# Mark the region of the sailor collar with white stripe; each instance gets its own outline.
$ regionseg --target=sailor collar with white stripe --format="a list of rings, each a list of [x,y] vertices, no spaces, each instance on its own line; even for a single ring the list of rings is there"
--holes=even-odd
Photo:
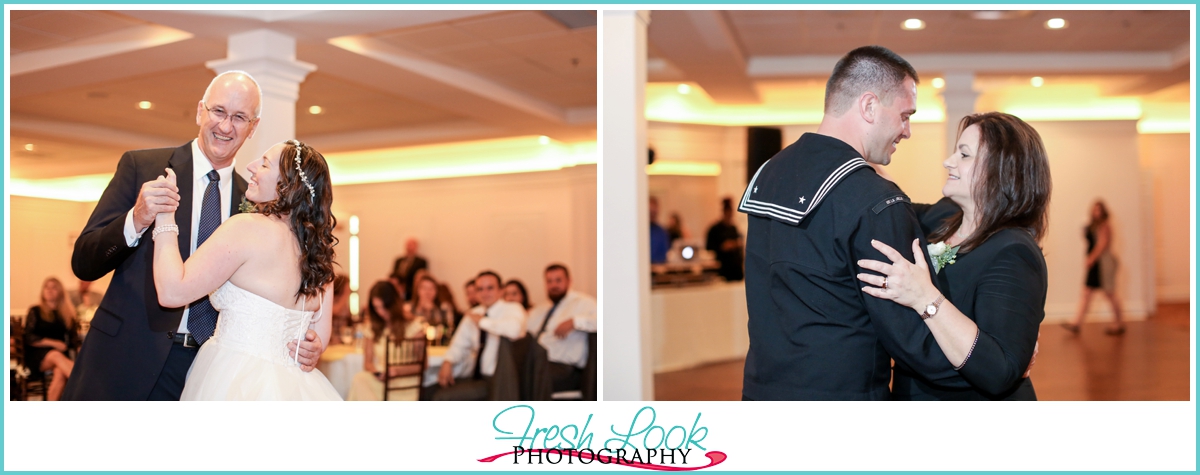
[[[859,152],[844,142],[835,138],[814,133],[805,133],[801,138],[762,165],[751,180],[741,200],[739,211],[755,216],[772,219],[795,226],[817,207],[834,187],[846,176],[857,169],[869,166]]]

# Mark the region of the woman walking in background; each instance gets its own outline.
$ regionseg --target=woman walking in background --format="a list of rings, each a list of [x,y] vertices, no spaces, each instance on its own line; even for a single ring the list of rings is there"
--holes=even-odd
[[[1085,261],[1086,279],[1079,311],[1072,322],[1062,325],[1073,333],[1078,334],[1088,311],[1094,290],[1100,290],[1112,305],[1115,319],[1114,324],[1106,329],[1108,335],[1119,335],[1125,332],[1121,307],[1115,295],[1115,275],[1118,263],[1111,251],[1112,243],[1112,234],[1107,208],[1102,200],[1098,200],[1093,204],[1089,225],[1084,229],[1088,245],[1087,257]]]

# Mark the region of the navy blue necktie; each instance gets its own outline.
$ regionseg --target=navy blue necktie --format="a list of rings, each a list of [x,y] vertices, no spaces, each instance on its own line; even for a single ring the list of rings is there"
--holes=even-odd
[[[473,379],[477,380],[482,378],[482,362],[484,351],[487,345],[488,332],[483,329],[481,325],[478,325],[480,334],[479,336],[480,340],[480,347],[477,355],[476,362],[473,374]],[[487,318],[486,312],[484,318]]]
[[[561,298],[558,302],[554,302],[551,308],[547,313],[539,331],[535,336],[535,340],[540,338],[543,332],[544,333],[553,314],[559,304],[562,300]],[[565,299],[565,295],[563,298]]]
[[[221,199],[219,189],[220,176],[215,169],[208,173],[209,182],[204,193],[201,212],[199,221],[196,245],[197,249],[206,241],[221,223]],[[197,343],[201,345],[214,334],[217,322],[218,312],[211,304],[207,295],[191,304],[188,322],[188,329]]]

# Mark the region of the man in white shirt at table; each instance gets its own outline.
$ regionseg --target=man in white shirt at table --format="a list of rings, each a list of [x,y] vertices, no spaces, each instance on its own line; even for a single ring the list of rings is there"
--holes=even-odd
[[[526,315],[524,309],[517,303],[507,302],[502,299],[501,277],[493,271],[483,271],[475,279],[476,297],[480,303],[466,314],[452,337],[438,374],[438,386],[425,388],[432,393],[429,398],[433,400],[488,400],[490,380],[496,369],[501,336],[516,341],[524,336]]]
[[[545,269],[545,285],[550,302],[531,308],[526,329],[546,351],[549,361],[549,370],[554,392],[577,390],[582,387],[583,374],[589,357],[588,334],[597,332],[597,303],[591,296],[572,290],[568,269],[563,264],[552,264]]]

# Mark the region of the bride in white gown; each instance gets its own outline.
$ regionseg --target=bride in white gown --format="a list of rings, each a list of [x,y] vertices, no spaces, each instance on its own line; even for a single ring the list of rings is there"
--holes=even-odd
[[[161,306],[180,306],[208,294],[213,307],[220,311],[215,334],[202,345],[190,369],[181,400],[341,400],[338,393],[320,371],[304,372],[291,352],[309,329],[315,329],[323,349],[330,339],[333,271],[334,219],[330,210],[332,199],[328,167],[321,153],[298,141],[292,140],[274,146],[247,167],[250,174],[245,198],[255,203],[255,213],[238,213],[222,223],[185,263],[180,257],[174,213],[159,213],[155,225],[154,278]],[[168,169],[164,180],[175,185],[174,172]]]

